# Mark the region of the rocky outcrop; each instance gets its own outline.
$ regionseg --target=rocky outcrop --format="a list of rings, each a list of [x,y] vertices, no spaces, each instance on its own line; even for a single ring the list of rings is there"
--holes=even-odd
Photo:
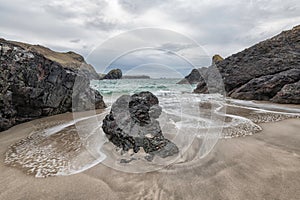
[[[279,91],[286,85],[290,83],[294,83],[294,82],[299,80],[300,74],[300,68],[298,69],[292,69],[285,71],[279,73],[274,75],[268,75],[255,78],[238,88],[231,93],[230,94],[231,97],[239,99],[248,99],[265,100],[269,100],[276,96]]]
[[[101,108],[105,107],[102,97],[99,92],[92,90],[89,86],[89,81],[93,76],[89,69],[79,67],[80,62],[86,66],[90,66],[85,63],[83,58],[77,54],[73,53],[63,53],[64,61],[60,63],[57,56],[61,53],[54,54],[52,59],[50,54],[44,55],[33,46],[22,43],[8,41],[0,39],[0,65],[1,69],[0,78],[0,131],[6,130],[14,125],[34,119],[46,116],[72,111],[72,106],[75,111],[79,111],[97,108]],[[70,61],[78,58],[78,62],[73,66]],[[37,49],[44,49],[44,47],[38,46]],[[51,50],[45,48],[48,54]]]
[[[223,60],[225,60],[219,55],[217,54],[213,56],[212,60],[212,64],[216,64]]]
[[[183,79],[176,84],[194,84],[198,83],[201,79],[201,77],[205,75],[208,69],[209,68],[204,67],[197,69],[193,69],[189,75],[188,75]]]
[[[300,26],[296,26],[291,30],[285,31],[274,37],[265,41],[259,43],[245,50],[216,63],[215,66],[222,77],[227,95],[234,98],[249,100],[269,100],[273,102],[286,103],[300,103],[299,96],[297,91],[289,91],[297,88],[300,77],[299,71],[300,67]],[[202,76],[199,81],[198,85],[194,92],[199,93],[207,93],[206,78]],[[207,71],[206,77],[210,76],[210,70]]]
[[[159,102],[156,96],[149,92],[142,92],[131,96],[127,95],[120,96],[112,106],[110,113],[104,118],[102,128],[110,142],[111,142],[116,146],[126,151],[132,149],[136,153],[142,148],[152,159],[155,154],[163,158],[177,154],[179,150],[176,145],[164,137],[157,119],[160,115],[162,110],[159,104]]]
[[[62,53],[53,51],[50,49],[46,47],[39,45],[33,45],[20,42],[13,41],[9,41],[10,43],[18,46],[23,48],[25,50],[38,53],[39,54],[41,54],[46,58],[52,61],[59,63],[63,68],[68,69],[80,70],[82,74],[83,73],[90,79],[94,79],[98,80],[99,76],[95,70],[93,66],[85,62],[84,58],[80,55],[76,53],[71,51]],[[4,39],[0,39],[0,41],[2,40]]]
[[[119,69],[111,69],[113,70],[109,71],[109,73],[105,75],[104,76],[102,79],[121,79],[122,77],[122,71]]]
[[[197,84],[202,78],[206,76],[208,68],[207,67],[203,67],[198,69],[193,69],[189,75],[188,75],[183,79],[176,84]],[[212,57],[212,65],[213,65],[220,62],[220,61],[225,60],[219,55],[217,54]]]
[[[300,81],[290,84],[286,84],[271,100],[276,103],[288,103],[299,104],[300,100]]]

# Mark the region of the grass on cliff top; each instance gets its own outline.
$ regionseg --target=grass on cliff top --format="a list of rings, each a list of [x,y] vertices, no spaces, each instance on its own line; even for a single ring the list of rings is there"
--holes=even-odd
[[[28,50],[36,52],[43,55],[44,56],[48,59],[58,63],[62,65],[65,68],[70,68],[77,69],[81,67],[86,69],[92,72],[96,73],[95,69],[90,65],[85,62],[84,58],[80,55],[74,52],[68,51],[70,52],[56,52],[46,47],[39,45],[33,45],[20,42],[12,41],[10,42],[21,47]]]

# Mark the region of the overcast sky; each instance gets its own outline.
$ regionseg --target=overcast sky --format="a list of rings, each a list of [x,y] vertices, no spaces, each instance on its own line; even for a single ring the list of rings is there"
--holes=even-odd
[[[258,42],[275,35],[300,23],[300,5],[299,0],[241,0],[237,1],[213,0],[166,0],[162,1],[156,0],[75,0],[54,0],[50,1],[22,0],[0,0],[0,36],[6,39],[44,45],[58,51],[74,51],[83,55],[98,71],[102,70],[101,62],[91,55],[90,60],[88,56],[99,45],[110,38],[134,29],[147,27],[165,29],[182,34],[196,41],[208,57],[217,54],[226,57]],[[150,50],[143,53],[133,53],[118,60],[115,64],[127,66],[132,65],[137,66],[144,65],[149,67],[148,63],[154,62],[163,65],[177,65],[179,69],[183,69],[184,63],[173,56],[175,60],[167,56],[165,52]],[[176,52],[190,48],[189,44],[170,40],[163,43],[161,40],[159,46]],[[161,60],[153,60],[153,55],[163,55]],[[181,73],[185,73],[190,69],[186,68]],[[209,61],[201,61],[204,66]],[[120,44],[114,42],[115,48]],[[151,61],[146,60],[149,55]]]

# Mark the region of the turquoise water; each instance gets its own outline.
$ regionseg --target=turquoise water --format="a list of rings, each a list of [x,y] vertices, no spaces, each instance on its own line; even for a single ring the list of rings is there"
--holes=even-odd
[[[191,84],[175,84],[182,79],[120,79],[118,80],[93,80],[91,83],[91,87],[99,91],[103,95],[106,102],[110,102],[123,94],[128,94],[132,95],[132,94],[144,91],[149,91],[156,95],[160,96],[162,95],[167,96],[173,94],[188,93],[192,93],[196,86],[195,84],[189,85]]]

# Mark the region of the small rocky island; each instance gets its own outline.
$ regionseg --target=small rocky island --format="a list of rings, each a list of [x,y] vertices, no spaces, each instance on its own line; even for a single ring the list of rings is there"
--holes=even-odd
[[[152,77],[145,75],[124,75],[123,74],[122,79],[149,79]]]
[[[122,73],[121,69],[114,69],[110,70],[107,74],[99,74],[100,78],[100,80],[105,79],[121,79],[122,77]]]
[[[150,92],[141,92],[131,96],[129,95],[124,95],[118,98],[112,106],[110,113],[104,118],[102,128],[110,142],[111,142],[116,146],[126,151],[132,149],[136,154],[142,148],[149,155],[146,159],[150,162],[155,155],[164,158],[177,154],[179,151],[177,146],[169,140],[164,137],[157,119],[160,115],[163,109],[159,105],[158,98]]]

